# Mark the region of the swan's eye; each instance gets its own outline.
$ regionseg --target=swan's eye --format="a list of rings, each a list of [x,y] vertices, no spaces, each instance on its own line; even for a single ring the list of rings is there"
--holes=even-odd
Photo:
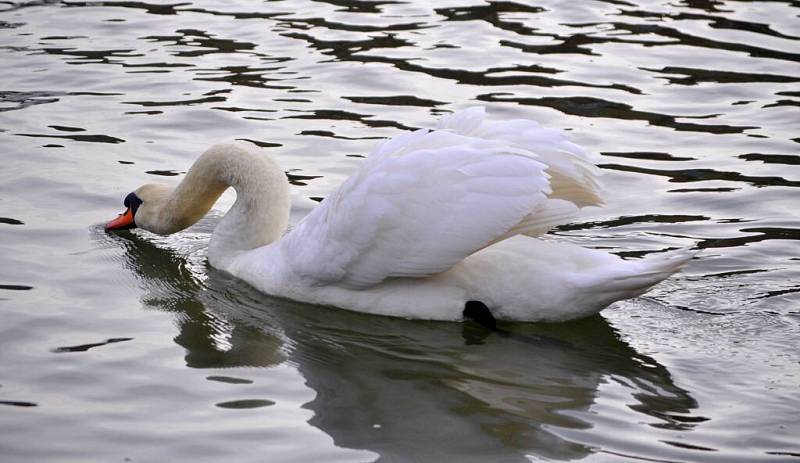
[[[124,207],[129,208],[134,215],[143,201],[134,193],[132,192],[125,197],[124,202]]]

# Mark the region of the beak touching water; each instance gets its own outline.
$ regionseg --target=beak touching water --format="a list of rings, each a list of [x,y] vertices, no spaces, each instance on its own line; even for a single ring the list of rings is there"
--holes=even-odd
[[[137,226],[135,225],[133,212],[129,206],[125,212],[119,215],[116,219],[112,220],[105,225],[105,231],[114,230],[121,230],[134,228]]]

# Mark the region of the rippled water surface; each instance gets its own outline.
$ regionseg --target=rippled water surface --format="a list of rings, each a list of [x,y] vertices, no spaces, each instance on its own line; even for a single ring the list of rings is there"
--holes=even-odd
[[[144,2],[143,1],[0,1],[0,460],[10,462],[217,461],[470,462],[562,461],[755,462],[800,461],[800,254],[797,241],[800,237],[800,5],[796,1],[618,0],[576,2],[451,0],[435,2],[326,0]],[[370,316],[271,299],[205,264],[208,237],[233,196],[225,195],[214,213],[186,232],[166,238],[139,232],[107,235],[98,224],[116,215],[125,194],[144,182],[178,180],[201,150],[218,141],[250,140],[275,157],[291,176],[295,223],[356,168],[377,140],[431,124],[442,114],[474,104],[485,105],[492,119],[524,117],[571,131],[576,141],[602,154],[608,204],[555,231],[559,238],[633,257],[693,243],[704,250],[685,272],[644,297],[621,303],[590,319],[556,325],[512,324],[509,337],[492,335],[471,324],[418,322]]]

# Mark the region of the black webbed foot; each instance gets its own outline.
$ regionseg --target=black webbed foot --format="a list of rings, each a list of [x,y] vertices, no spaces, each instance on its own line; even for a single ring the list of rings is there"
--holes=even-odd
[[[490,310],[483,302],[473,300],[466,302],[463,312],[463,316],[467,318],[492,331],[498,331],[497,326],[497,322]]]

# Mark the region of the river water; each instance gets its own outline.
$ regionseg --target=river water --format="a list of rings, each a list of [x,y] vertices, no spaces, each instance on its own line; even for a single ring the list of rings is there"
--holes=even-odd
[[[439,2],[326,0],[141,2],[139,1],[0,1],[0,459],[4,462],[247,461],[518,462],[527,461],[800,462],[800,211],[800,5],[796,1],[616,0],[578,2],[445,0]],[[213,143],[238,139],[262,145],[291,175],[295,223],[350,174],[379,139],[433,124],[441,114],[475,104],[485,105],[491,119],[525,117],[571,131],[575,140],[602,155],[608,206],[586,210],[581,219],[554,232],[558,238],[632,257],[692,244],[704,250],[684,272],[643,297],[618,304],[589,319],[563,324],[509,324],[510,337],[490,334],[471,324],[421,322],[371,316],[273,299],[206,265],[205,248],[212,230],[234,197],[227,193],[212,214],[186,232],[164,238],[141,232],[104,233],[100,224],[119,212],[124,195],[144,182],[178,181],[197,155]]]

